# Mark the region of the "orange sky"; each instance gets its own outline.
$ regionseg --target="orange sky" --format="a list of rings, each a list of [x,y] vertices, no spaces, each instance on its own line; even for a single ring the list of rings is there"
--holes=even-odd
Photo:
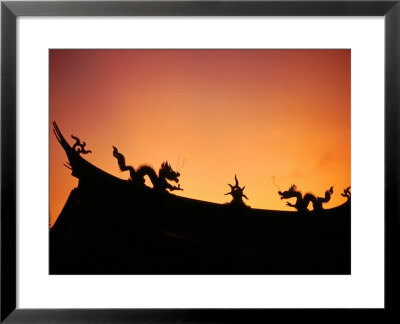
[[[136,167],[143,163],[149,164],[158,169],[163,160],[168,160],[174,168],[186,161],[180,171],[180,182],[185,191],[173,192],[182,196],[221,203],[230,201],[228,182],[233,184],[236,173],[241,186],[246,185],[247,204],[254,208],[291,210],[276,192],[280,189],[285,190],[294,182],[302,192],[310,191],[320,196],[331,186],[335,186],[331,201],[324,206],[329,209],[346,201],[340,194],[350,183],[350,135],[351,107],[350,70],[351,50],[50,50],[50,122],[55,120],[68,140],[72,134],[81,138],[93,153],[83,156],[89,161],[107,172],[124,179],[129,177],[128,172],[121,173],[112,154],[113,144],[125,155],[127,163]],[[77,186],[78,181],[63,164],[66,160],[66,155],[56,140],[50,127],[50,216],[53,224],[62,209],[71,190]]]

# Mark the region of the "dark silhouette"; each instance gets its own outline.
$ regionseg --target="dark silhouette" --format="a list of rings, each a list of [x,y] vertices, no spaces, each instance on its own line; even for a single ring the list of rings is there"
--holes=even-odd
[[[342,194],[341,192],[341,195],[349,200],[351,199],[351,190],[350,192],[351,186],[350,186],[345,189],[344,190]]]
[[[239,185],[238,180],[236,174],[235,176],[235,185],[227,184],[231,187],[231,191],[225,194],[226,195],[231,195],[233,198],[231,202],[229,204],[233,206],[242,207],[249,207],[244,203],[243,198],[249,199],[248,198],[243,192],[245,188],[245,185],[242,189]]]
[[[322,204],[325,203],[329,202],[332,194],[333,194],[333,186],[331,186],[330,189],[326,190],[325,192],[325,196],[323,197],[317,197],[315,202],[313,206],[314,206],[314,210],[322,210],[323,208]]]
[[[325,197],[317,197],[311,193],[307,193],[303,196],[301,192],[297,190],[297,186],[293,184],[287,191],[282,192],[278,190],[278,193],[281,197],[281,199],[285,199],[296,198],[296,203],[294,204],[287,202],[287,206],[295,208],[301,212],[305,212],[309,211],[308,206],[310,202],[313,204],[313,210],[318,211],[323,210],[322,204],[330,201],[330,198],[333,193],[333,186],[325,192]]]
[[[66,154],[72,175],[79,179],[77,187],[72,190],[62,211],[50,231],[50,251],[49,274],[253,274],[350,274],[350,218],[351,206],[349,202],[335,208],[312,212],[299,218],[297,212],[266,210],[247,208],[230,208],[225,205],[180,197],[166,191],[158,191],[131,180],[120,179],[98,168],[86,160],[69,145],[54,122],[54,133]],[[240,202],[245,195],[235,176],[236,185],[230,185],[233,201]],[[116,156],[122,158],[116,150]]]
[[[80,139],[77,137],[73,135],[71,135],[71,139],[72,137],[76,142],[77,143],[73,144],[72,149],[76,151],[77,153],[82,154],[86,154],[91,153],[93,152],[89,150],[85,150],[86,143],[84,142],[81,143]]]
[[[170,164],[166,161],[161,164],[158,176],[152,167],[147,165],[142,165],[136,170],[131,166],[127,166],[126,164],[124,155],[119,152],[117,148],[113,145],[113,156],[117,159],[119,167],[121,171],[130,171],[130,179],[136,183],[144,185],[145,181],[144,176],[148,175],[153,185],[153,188],[160,191],[166,191],[167,189],[171,191],[176,190],[184,190],[180,187],[180,183],[178,186],[174,186],[168,183],[166,179],[177,182],[178,184],[179,180],[180,173],[173,170]]]

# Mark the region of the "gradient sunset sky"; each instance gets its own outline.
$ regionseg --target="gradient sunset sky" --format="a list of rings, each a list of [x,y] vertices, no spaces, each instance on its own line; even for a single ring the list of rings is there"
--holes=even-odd
[[[106,172],[124,179],[130,178],[128,172],[121,173],[111,151],[114,144],[125,155],[127,164],[137,167],[144,163],[152,165],[157,171],[163,161],[168,160],[174,169],[179,168],[182,191],[173,193],[186,197],[220,203],[229,202],[232,197],[223,195],[230,191],[228,183],[234,184],[234,174],[238,177],[240,186],[245,186],[246,203],[253,208],[291,210],[278,195],[277,190],[287,190],[293,182],[303,192],[312,192],[321,197],[330,186],[334,186],[333,199],[323,207],[332,208],[347,201],[339,194],[351,184],[351,87],[351,50],[50,50],[50,220],[53,225],[72,190],[79,182],[63,164],[67,161],[66,155],[53,134],[51,122],[55,120],[68,141],[72,144],[71,134],[80,137],[93,153],[83,157]]]

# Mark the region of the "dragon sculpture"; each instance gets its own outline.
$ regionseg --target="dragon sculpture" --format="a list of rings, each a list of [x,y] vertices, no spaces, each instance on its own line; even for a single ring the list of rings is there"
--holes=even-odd
[[[176,190],[183,190],[180,185],[176,186],[171,185],[167,180],[173,181],[177,183],[179,182],[180,173],[173,170],[171,166],[167,161],[162,163],[157,176],[155,170],[151,166],[145,165],[140,166],[136,171],[132,166],[126,165],[125,158],[123,154],[122,155],[114,145],[113,148],[113,156],[117,159],[119,167],[121,171],[130,171],[130,180],[136,183],[143,185],[145,184],[144,176],[148,176],[152,182],[154,190],[162,191],[166,191],[167,189],[171,191]]]
[[[72,138],[77,142],[73,144],[72,149],[78,153],[79,154],[84,154],[93,153],[89,150],[87,150],[85,149],[86,143],[84,142],[81,143],[80,139],[77,137],[73,135],[71,135],[71,139]]]
[[[245,185],[242,189],[239,185],[238,180],[236,174],[235,177],[235,185],[228,184],[230,187],[231,189],[232,190],[224,195],[231,195],[233,198],[231,202],[228,204],[232,205],[244,207],[249,207],[244,203],[242,198],[244,197],[244,198],[248,199],[248,198],[243,192],[245,188]]]
[[[296,198],[296,203],[294,204],[287,202],[287,206],[289,206],[297,209],[298,211],[303,212],[309,211],[308,206],[310,202],[313,204],[313,211],[323,210],[322,204],[330,201],[331,196],[333,193],[333,186],[325,192],[325,197],[317,197],[311,193],[307,193],[303,196],[301,192],[297,190],[297,186],[293,184],[288,190],[283,192],[279,191],[278,192],[282,199]]]
[[[350,186],[348,187],[345,189],[344,190],[342,194],[341,192],[341,195],[349,200],[351,199],[351,188]]]

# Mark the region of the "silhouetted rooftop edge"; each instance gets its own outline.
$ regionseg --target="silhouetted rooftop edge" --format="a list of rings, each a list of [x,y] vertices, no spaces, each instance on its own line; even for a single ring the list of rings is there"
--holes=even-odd
[[[72,172],[71,174],[82,182],[86,184],[90,182],[94,185],[99,185],[103,188],[118,186],[118,184],[124,187],[132,183],[131,181],[122,179],[114,176],[104,171],[87,161],[80,155],[82,150],[77,150],[67,142],[55,121],[53,123],[53,131],[58,141],[65,151],[68,159],[66,167],[70,168]],[[181,197],[168,193],[172,196],[182,201],[191,201],[194,203],[206,203],[211,205],[209,206],[246,206],[241,197],[248,199],[243,193],[245,187],[241,188],[239,187],[237,178],[235,174],[235,186],[228,184],[231,188],[231,192],[225,194],[234,194],[233,199],[230,204],[219,204],[192,198]],[[121,171],[130,170],[131,167],[125,165],[125,157],[119,153],[117,148],[113,146],[114,150],[113,154],[118,161]],[[280,212],[284,214],[289,213],[294,213],[294,211],[287,211],[252,208],[255,211],[267,211]],[[349,203],[350,199],[336,207],[325,209],[326,210],[330,210],[342,207]],[[331,189],[327,191],[325,199],[323,200],[321,196],[322,202],[329,201],[329,191],[333,190]],[[78,145],[81,144],[78,137],[72,137],[77,141]],[[178,187],[173,187],[173,190],[182,190],[179,185]],[[315,199],[316,201],[317,197],[310,197]],[[346,190],[350,190],[349,186]],[[348,191],[345,195],[349,195]],[[281,192],[278,193],[282,196]],[[346,197],[343,193],[342,196]],[[239,203],[241,200],[242,204]]]

